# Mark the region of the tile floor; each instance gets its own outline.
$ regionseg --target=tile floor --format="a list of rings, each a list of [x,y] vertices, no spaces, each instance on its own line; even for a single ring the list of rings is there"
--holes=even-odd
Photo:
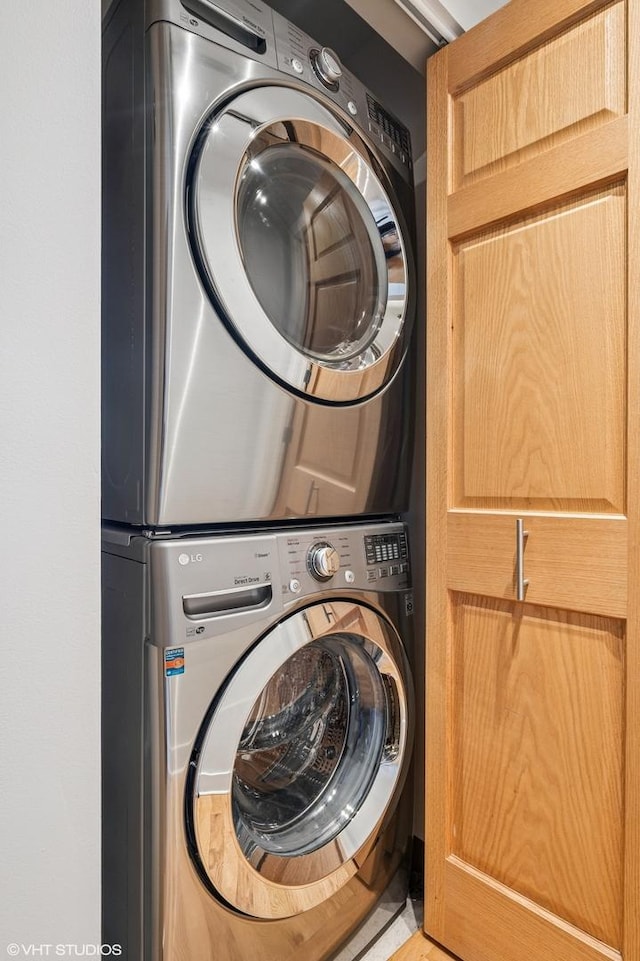
[[[386,961],[421,927],[423,918],[423,902],[419,900],[413,900],[409,898],[403,911],[389,926],[365,954],[360,955],[357,961]]]

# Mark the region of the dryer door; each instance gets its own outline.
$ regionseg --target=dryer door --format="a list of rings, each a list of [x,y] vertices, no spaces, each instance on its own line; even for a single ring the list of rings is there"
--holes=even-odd
[[[290,917],[311,908],[330,897],[355,874],[393,812],[406,774],[412,730],[411,686],[408,666],[401,642],[391,625],[372,609],[345,600],[313,604],[281,622],[258,642],[231,676],[205,719],[191,760],[186,799],[187,829],[192,856],[203,880],[215,894],[237,910],[264,919]]]
[[[364,141],[343,121],[312,97],[288,88],[269,86],[246,90],[207,120],[193,151],[187,183],[187,207],[192,251],[209,296],[247,352],[276,380],[308,398],[331,403],[354,403],[381,390],[396,373],[406,350],[409,331],[409,259],[406,230],[385,175]]]

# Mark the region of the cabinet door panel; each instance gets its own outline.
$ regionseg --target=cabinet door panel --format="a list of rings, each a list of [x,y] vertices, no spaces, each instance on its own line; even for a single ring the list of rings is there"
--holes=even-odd
[[[609,945],[620,947],[622,875],[623,677],[624,626],[620,621],[468,595],[453,595],[454,692],[453,719],[454,800],[452,854]]]
[[[640,429],[640,222],[640,4],[626,0],[515,0],[431,59],[428,64],[427,345],[427,621],[426,932],[466,961],[640,961]],[[517,542],[516,520],[526,534]]]
[[[455,507],[623,512],[625,507],[626,361],[626,251],[624,245],[626,202],[624,184],[542,212],[522,222],[494,229],[455,248],[453,265],[454,315]]]
[[[552,603],[563,609],[601,614],[618,618],[627,617],[627,522],[625,517],[593,517],[559,516],[551,514],[544,515],[523,515],[527,527],[523,553],[526,602],[542,605]],[[516,515],[505,513],[481,513],[453,510],[448,512],[447,535],[447,585],[449,589],[508,599],[516,599]]]
[[[534,154],[624,113],[626,104],[625,75],[625,3],[618,2],[557,36],[454,98],[454,165],[457,188],[514,164]]]
[[[621,953],[559,918],[533,902],[451,855],[446,861],[444,873],[449,898],[443,907],[449,932],[448,945],[460,958],[471,958],[475,961],[593,961],[621,961]],[[474,946],[469,947],[472,933]]]

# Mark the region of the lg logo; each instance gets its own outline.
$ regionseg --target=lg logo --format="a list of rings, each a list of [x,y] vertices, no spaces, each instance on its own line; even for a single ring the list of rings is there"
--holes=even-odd
[[[181,553],[178,557],[178,561],[180,565],[185,566],[191,563],[198,563],[203,561],[203,555],[200,553],[189,554],[187,553]]]

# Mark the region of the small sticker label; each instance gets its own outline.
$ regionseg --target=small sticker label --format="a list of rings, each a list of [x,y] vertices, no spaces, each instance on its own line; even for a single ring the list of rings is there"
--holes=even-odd
[[[184,673],[184,647],[167,649],[164,656],[165,662],[165,676],[168,677]]]
[[[413,592],[408,592],[404,594],[405,606],[405,612],[407,616],[413,615],[414,611],[414,607]]]

